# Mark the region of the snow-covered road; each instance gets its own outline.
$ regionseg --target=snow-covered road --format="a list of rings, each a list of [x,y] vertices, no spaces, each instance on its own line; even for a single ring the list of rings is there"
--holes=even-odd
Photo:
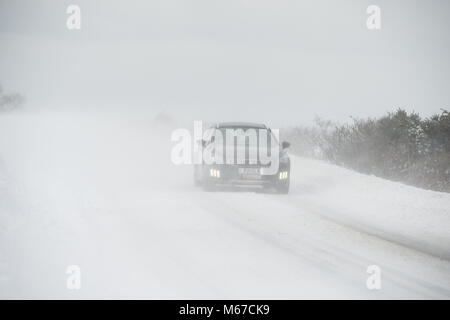
[[[0,116],[0,298],[253,298],[287,298],[450,298],[450,194],[428,191],[360,174],[316,160],[292,157],[292,189],[289,195],[248,192],[206,192],[193,187],[191,167],[173,165],[170,160],[170,130],[143,117],[116,117],[18,114]],[[366,288],[367,268],[370,264],[381,267],[381,290],[370,290]],[[70,264],[81,267],[81,290],[68,290],[66,269]]]

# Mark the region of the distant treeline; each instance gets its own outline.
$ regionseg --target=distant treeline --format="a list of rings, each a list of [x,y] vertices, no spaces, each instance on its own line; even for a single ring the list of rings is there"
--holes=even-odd
[[[317,118],[312,127],[298,127],[287,130],[284,135],[285,139],[291,142],[291,152],[301,155],[318,158],[362,172],[428,189],[450,192],[450,112],[445,110],[428,118],[422,118],[416,113],[408,113],[401,109],[376,119],[355,119],[349,124],[339,124]]]

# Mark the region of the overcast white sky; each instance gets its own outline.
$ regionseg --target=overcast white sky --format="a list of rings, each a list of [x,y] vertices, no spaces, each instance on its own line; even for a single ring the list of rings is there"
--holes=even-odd
[[[276,0],[167,0],[127,1],[98,0],[92,1],[0,0],[0,82],[6,90],[21,92],[27,96],[27,108],[75,109],[80,110],[119,108],[130,111],[146,108],[157,113],[162,111],[185,119],[262,121],[274,126],[308,123],[315,115],[342,121],[355,117],[378,116],[399,106],[427,116],[444,108],[450,109],[450,0],[414,1],[316,0],[312,1]],[[69,4],[77,4],[81,7],[82,30],[69,32],[66,27],[66,9]],[[372,31],[366,29],[366,9],[371,3],[381,7],[382,30]]]

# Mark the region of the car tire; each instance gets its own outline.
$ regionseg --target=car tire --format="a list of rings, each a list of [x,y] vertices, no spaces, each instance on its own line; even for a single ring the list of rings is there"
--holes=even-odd
[[[194,185],[195,187],[199,187],[202,186],[202,181],[201,177],[199,177],[198,167],[196,167],[198,166],[194,167],[194,171],[193,175]]]
[[[290,183],[289,178],[287,181],[281,184],[276,185],[276,187],[275,187],[278,194],[287,194],[289,193]]]
[[[197,187],[201,187],[202,185],[201,181],[195,178],[194,179],[194,186]]]
[[[216,185],[210,182],[206,181],[202,184],[202,186],[204,191],[212,192],[217,190],[217,189]]]

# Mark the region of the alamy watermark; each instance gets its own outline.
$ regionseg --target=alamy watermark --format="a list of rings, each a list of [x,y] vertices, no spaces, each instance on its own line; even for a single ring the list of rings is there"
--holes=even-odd
[[[271,175],[276,174],[279,168],[279,157],[280,153],[279,138],[279,129],[258,128],[222,127],[216,126],[203,130],[203,125],[202,121],[194,121],[193,135],[188,129],[182,128],[173,131],[171,137],[172,142],[176,142],[172,149],[171,156],[172,162],[177,165],[181,164],[234,165],[246,164],[251,165],[260,165],[263,169],[260,174]]]
[[[81,28],[81,10],[79,6],[77,5],[72,5],[74,4],[67,6],[66,12],[68,15],[66,23],[67,29],[72,30],[80,30]]]
[[[66,282],[66,288],[69,290],[80,290],[81,288],[81,268],[77,265],[69,265],[66,269],[66,273],[68,276]]]
[[[367,29],[372,30],[380,30],[381,28],[381,10],[379,6],[375,5],[371,5],[367,7],[366,12],[369,16],[367,18],[366,23]]]
[[[366,282],[366,285],[369,290],[380,290],[381,288],[381,268],[377,265],[370,265],[369,267],[368,265],[366,272],[371,275],[367,278]]]

